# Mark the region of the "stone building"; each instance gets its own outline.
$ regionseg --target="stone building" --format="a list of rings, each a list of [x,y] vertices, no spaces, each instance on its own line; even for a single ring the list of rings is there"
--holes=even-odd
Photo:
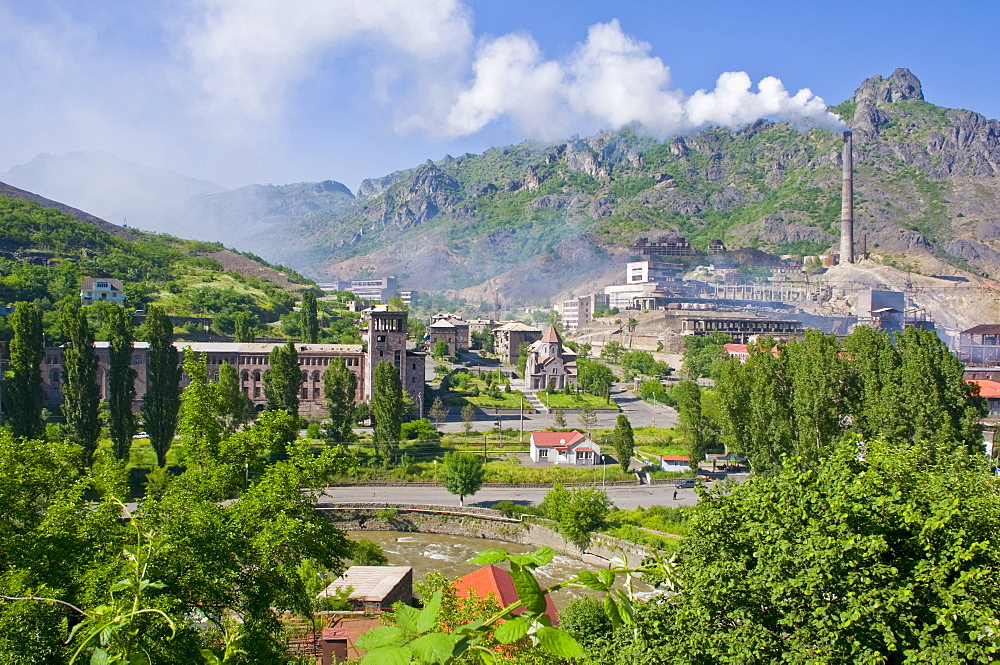
[[[399,369],[402,385],[417,406],[417,417],[423,416],[424,354],[406,350],[406,312],[391,312],[372,310],[365,313],[368,321],[366,339],[368,352],[361,344],[311,344],[301,343],[296,345],[301,376],[299,415],[321,416],[327,412],[323,388],[323,377],[333,358],[340,357],[358,380],[357,402],[370,401],[372,392],[372,377],[375,367],[383,360],[391,362]],[[263,387],[263,375],[269,368],[269,353],[281,343],[194,342],[178,341],[173,344],[180,355],[188,348],[206,359],[209,379],[217,379],[221,364],[226,363],[236,368],[242,390],[259,410],[266,404]],[[62,401],[62,348],[47,347],[42,367],[43,391],[46,407],[58,406]],[[131,366],[137,371],[135,410],[139,408],[147,389],[147,375],[148,342],[135,342]],[[99,358],[98,379],[101,400],[107,398],[108,342],[96,342],[95,347]],[[183,374],[181,386],[187,386],[188,378]]]
[[[529,350],[525,371],[525,383],[528,390],[543,390],[550,386],[560,390],[568,386],[575,386],[577,381],[576,354],[570,349],[563,347],[561,339],[554,326],[550,325],[548,330],[542,339],[532,344]]]
[[[503,364],[516,364],[520,346],[525,343],[529,344],[541,339],[542,331],[526,325],[519,321],[511,321],[503,324],[493,329],[494,337],[494,351]]]

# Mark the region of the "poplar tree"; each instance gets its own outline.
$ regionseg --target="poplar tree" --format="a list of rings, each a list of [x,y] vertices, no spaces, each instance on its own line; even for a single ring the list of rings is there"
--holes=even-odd
[[[158,466],[165,467],[166,455],[175,433],[180,402],[180,382],[182,369],[179,355],[173,344],[173,323],[161,307],[151,306],[148,311],[144,334],[149,345],[147,360],[147,388],[142,407],[142,418],[152,446],[157,456]]]
[[[237,370],[230,363],[222,363],[219,367],[219,373],[215,388],[218,394],[224,430],[228,433],[232,433],[250,419],[253,411],[253,404],[250,399],[241,389]]]
[[[630,423],[627,417],[623,414],[619,414],[616,421],[616,425],[611,435],[612,442],[622,470],[627,472],[634,452],[634,434]]]
[[[109,432],[116,458],[123,461],[128,459],[133,435],[135,431],[136,419],[132,407],[136,392],[135,387],[136,371],[131,367],[134,344],[134,332],[129,314],[121,305],[111,305],[106,312],[106,325],[109,344],[109,362],[107,379],[109,416]]]
[[[224,428],[217,417],[222,410],[215,386],[209,383],[207,376],[207,359],[198,357],[189,346],[184,352],[184,371],[191,380],[181,395],[181,406],[179,420],[179,432],[191,457],[201,462],[211,462],[217,458]]]
[[[298,416],[299,402],[299,393],[301,385],[301,371],[299,367],[297,350],[292,340],[288,340],[285,345],[276,347],[269,353],[269,368],[264,374],[262,379],[267,406],[267,410],[283,410],[296,417]]]
[[[94,346],[94,336],[84,311],[76,303],[67,303],[60,313],[58,323],[62,334],[66,341],[63,354],[63,404],[62,409],[69,440],[84,448],[84,464],[90,466],[100,433],[99,409],[99,389],[97,383],[98,358]]]
[[[318,343],[318,338],[319,330],[317,308],[317,300],[314,292],[308,290],[303,293],[301,305],[303,340],[309,343],[314,344]]]
[[[399,445],[401,434],[403,407],[402,385],[397,368],[390,362],[382,361],[377,366],[373,374],[372,385],[372,398],[370,404],[371,415],[374,420],[373,431],[373,443],[377,454],[385,460],[389,460]]]
[[[41,367],[44,356],[44,346],[42,320],[39,310],[32,303],[18,302],[9,319],[13,334],[9,347],[9,378],[4,397],[12,431],[15,436],[26,438],[41,438],[44,433],[44,424],[41,416],[43,400]]]
[[[691,471],[697,473],[699,469],[699,464],[707,451],[709,442],[706,419],[702,411],[701,398],[701,389],[697,382],[692,380],[686,380],[681,382],[671,390],[670,394],[676,402],[681,429],[684,433],[688,444],[689,467]]]
[[[797,454],[807,460],[815,460],[828,453],[833,443],[843,432],[842,419],[849,411],[851,387],[847,381],[846,362],[842,357],[839,343],[833,334],[828,335],[816,329],[807,329],[803,339],[789,342],[787,349],[787,370],[789,382],[792,387],[791,406],[795,424]]]
[[[240,343],[252,343],[255,339],[255,326],[253,320],[253,316],[250,312],[242,311],[238,311],[233,315],[234,335],[235,342]]]
[[[354,405],[356,397],[357,383],[357,378],[347,367],[343,358],[335,357],[331,361],[324,375],[324,393],[328,409],[329,424],[326,431],[328,441],[332,443],[344,443],[353,439],[352,425],[354,420]]]

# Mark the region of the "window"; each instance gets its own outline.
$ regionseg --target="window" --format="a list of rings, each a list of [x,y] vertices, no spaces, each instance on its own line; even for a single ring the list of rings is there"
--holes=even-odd
[[[95,283],[95,288],[98,289],[108,289],[110,284],[106,281],[98,281],[96,282]]]
[[[547,459],[548,457],[548,450],[543,448],[544,449],[539,449],[538,452],[539,459]]]
[[[589,461],[593,454],[589,451],[577,451],[576,456],[577,461]]]

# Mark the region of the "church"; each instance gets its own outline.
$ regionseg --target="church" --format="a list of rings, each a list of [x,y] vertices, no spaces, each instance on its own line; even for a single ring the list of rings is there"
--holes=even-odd
[[[530,391],[543,390],[549,387],[560,390],[568,386],[575,388],[577,383],[577,356],[573,351],[563,346],[562,341],[555,327],[551,324],[544,336],[529,347],[525,372],[525,385]]]

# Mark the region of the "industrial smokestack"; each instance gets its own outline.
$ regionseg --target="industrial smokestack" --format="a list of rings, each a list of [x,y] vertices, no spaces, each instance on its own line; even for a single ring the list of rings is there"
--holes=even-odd
[[[843,136],[843,159],[841,232],[840,253],[840,263],[854,263],[853,228],[853,178],[852,137],[851,131],[844,131]]]

